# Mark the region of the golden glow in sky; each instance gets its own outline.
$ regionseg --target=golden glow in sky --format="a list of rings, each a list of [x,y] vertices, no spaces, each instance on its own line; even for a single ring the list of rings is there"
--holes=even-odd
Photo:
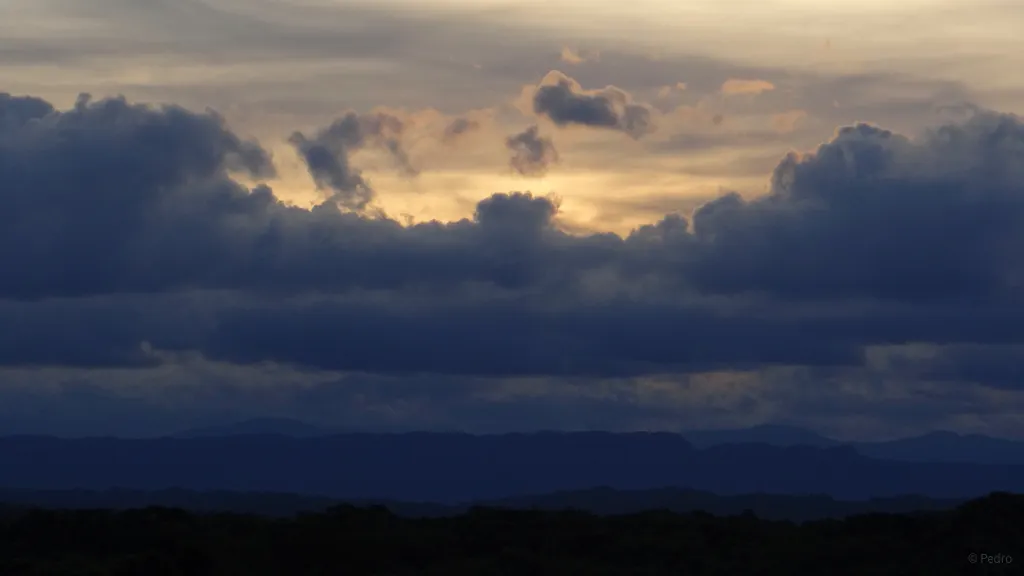
[[[272,184],[279,195],[301,206],[323,199],[286,139],[295,129],[311,134],[350,109],[364,112],[382,106],[417,120],[405,144],[420,176],[401,178],[387,163],[353,158],[377,191],[376,205],[390,214],[451,220],[469,216],[476,201],[498,191],[525,190],[562,196],[563,218],[576,227],[624,232],[669,210],[685,210],[728,189],[750,195],[764,192],[772,168],[788,150],[808,150],[829,137],[837,125],[867,120],[914,132],[934,123],[947,107],[973,103],[1024,112],[1024,3],[986,1],[966,3],[941,0],[836,2],[801,0],[668,0],[512,2],[501,0],[384,0],[375,3],[322,0],[98,0],[87,4],[69,0],[0,0],[0,11],[20,16],[0,21],[0,69],[8,92],[35,94],[67,107],[82,90],[98,96],[121,94],[142,102],[176,102],[195,109],[214,108],[240,133],[258,137],[275,155],[281,176]],[[614,86],[651,110],[656,131],[636,141],[620,132],[557,125],[530,112],[532,90],[553,69],[570,76],[588,91]],[[558,151],[559,160],[539,179],[511,174],[504,139],[535,123]],[[438,142],[444,124],[474,110],[489,118],[471,140],[451,148]]]

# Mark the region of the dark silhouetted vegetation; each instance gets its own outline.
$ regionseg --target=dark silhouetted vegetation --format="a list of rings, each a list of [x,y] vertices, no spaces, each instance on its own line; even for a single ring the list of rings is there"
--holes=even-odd
[[[868,513],[898,513],[952,509],[966,501],[935,499],[912,496],[854,501],[837,500],[824,495],[749,494],[730,496],[680,488],[627,491],[595,488],[454,504],[384,500],[342,500],[301,494],[186,490],[178,489],[151,491],[116,489],[99,491],[77,490],[22,490],[0,489],[0,503],[45,508],[86,509],[127,509],[153,507],[178,508],[194,512],[230,512],[285,517],[307,512],[319,512],[341,504],[361,506],[382,505],[401,517],[437,517],[461,514],[473,507],[557,510],[572,509],[606,515],[635,513],[655,509],[684,513],[700,510],[717,515],[735,515],[749,509],[764,519],[802,521],[843,517]]]
[[[435,518],[403,518],[382,507],[339,506],[322,513],[283,518],[235,514],[199,514],[167,508],[114,511],[90,510],[6,510],[0,523],[0,573],[6,576],[123,575],[167,576],[432,575],[731,575],[840,576],[1007,574],[1018,572],[1021,558],[1007,564],[1005,555],[1018,556],[1024,539],[1024,496],[997,493],[944,512],[896,515],[876,514],[802,523],[763,520],[751,513],[723,518],[700,512],[679,514],[661,510],[613,517],[574,511],[538,511],[474,508],[458,516]],[[1003,553],[1002,564],[991,560]]]

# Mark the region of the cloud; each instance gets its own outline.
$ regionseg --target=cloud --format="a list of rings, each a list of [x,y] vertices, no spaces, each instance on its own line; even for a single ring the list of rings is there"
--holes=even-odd
[[[795,131],[799,123],[807,118],[807,113],[802,110],[793,110],[778,114],[772,116],[772,123],[773,127],[777,132],[785,134]]]
[[[545,79],[546,83],[537,88],[533,96],[533,109],[536,114],[546,116],[558,126],[565,126],[574,124],[621,131],[635,139],[653,132],[655,128],[651,121],[651,110],[643,105],[633,103],[629,94],[613,86],[594,91],[584,91],[576,81],[560,72],[553,71]]]
[[[436,108],[450,115],[486,106],[536,80],[538,72],[558,68],[560,48],[594,41],[570,38],[565,31],[538,27],[491,14],[460,11],[399,13],[384,6],[365,6],[211,0],[189,3],[187,7],[152,2],[129,11],[119,10],[119,0],[99,0],[87,6],[65,0],[53,0],[18,12],[22,22],[44,21],[47,33],[0,37],[4,76],[10,90],[44,94],[63,105],[80,89],[102,95],[123,93],[133,100],[170,101],[196,109],[213,106],[233,122],[269,141],[298,127],[320,126],[339,113],[338,94],[344,94],[343,109],[371,110],[377,107]],[[764,63],[741,65],[696,46],[697,51],[674,51],[654,61],[640,48],[601,52],[601,62],[573,67],[570,74],[583,86],[600,87],[610,82],[635,96],[652,95],[685,70],[688,99],[716,94],[727,78],[757,78],[788,88],[744,102],[744,106],[771,106],[770,113],[793,107],[805,109],[829,127],[867,118],[903,131],[915,131],[929,121],[924,99],[957,83],[904,74],[866,72],[859,75],[862,85],[851,91],[850,74],[801,72]],[[97,25],[95,38],[71,33],[84,17]],[[958,87],[971,101],[981,96],[962,86]],[[914,93],[920,109],[911,110],[907,98]],[[843,102],[842,113],[830,108],[836,98]],[[119,37],[116,47],[101,39]],[[473,87],[466,90],[451,90],[454,85]],[[802,147],[811,144],[803,139],[793,144]],[[28,5],[29,0],[7,0]]]
[[[558,201],[526,193],[495,194],[478,203],[472,219],[404,225],[391,219],[343,212],[330,201],[309,210],[284,205],[267,186],[243,187],[233,177],[264,178],[274,173],[270,157],[255,143],[232,134],[216,114],[130,104],[123,99],[88,100],[62,112],[35,98],[0,97],[0,267],[16,272],[0,276],[0,325],[15,327],[0,333],[0,365],[154,366],[170,354],[194,353],[213,361],[243,365],[270,362],[318,370],[389,374],[443,374],[479,377],[631,377],[784,366],[814,366],[845,370],[864,368],[866,348],[918,342],[937,346],[1010,347],[1023,344],[1024,232],[1024,124],[1015,116],[986,111],[911,138],[865,123],[842,128],[814,152],[785,156],[774,170],[768,195],[747,199],[729,193],[685,214],[671,214],[628,235],[571,234],[560,229]],[[346,149],[387,128],[328,129],[322,145]]]
[[[286,406],[296,414],[366,423],[376,419],[425,425],[643,425],[729,418],[799,418],[822,425],[864,426],[867,419],[947,425],[963,413],[1006,428],[1021,408],[1016,360],[1021,344],[1017,219],[1019,120],[978,108],[927,134],[917,131],[967,101],[994,102],[988,88],[894,73],[817,73],[751,65],[669,49],[657,61],[632,51],[607,51],[572,68],[573,95],[607,95],[618,118],[605,134],[584,130],[559,134],[559,148],[573,147],[575,169],[549,181],[565,198],[569,216],[585,215],[610,180],[616,185],[592,208],[640,212],[654,224],[620,235],[571,232],[552,198],[521,194],[490,195],[479,205],[464,198],[508,190],[492,172],[509,158],[503,138],[514,131],[465,111],[492,105],[558,64],[559,49],[586,32],[522,27],[507,18],[272,2],[166,2],[120,11],[119,0],[60,2],[22,12],[39,20],[38,35],[0,35],[8,88],[50,98],[0,97],[0,297],[0,365],[21,366],[37,388],[60,380],[68,390],[51,403],[0,397],[0,422],[16,422],[22,406],[47,426],[106,425],[105,419],[138,422],[162,413],[154,407],[70,393],[89,383],[119,382],[136,394],[156,395],[167,382],[147,388],[152,374],[197,384],[175,398],[197,398],[192,415],[242,417]],[[275,157],[203,107],[214,106],[236,127],[257,133],[269,150],[300,126],[306,146],[337,146],[317,137],[342,110],[373,111],[385,104],[407,127],[392,145],[372,140],[315,164],[330,195],[331,180],[373,182],[382,196],[417,199],[393,212],[418,211],[456,197],[465,221],[420,223],[345,213],[330,201],[307,211],[279,201],[313,191],[302,177],[270,183],[275,163],[289,173],[290,148]],[[297,375],[273,390],[229,392],[215,372],[179,368],[181,356],[239,372],[229,378],[248,384],[271,372],[267,358],[298,365],[297,374],[323,376],[325,365],[378,372],[337,377],[313,393]],[[675,89],[651,120],[666,137],[623,143],[622,95],[580,89],[611,84],[642,102],[685,75],[687,91]],[[680,102],[721,102],[722,84],[728,79],[760,79],[781,88],[707,108],[676,133],[671,108]],[[674,398],[710,369],[719,369],[703,397],[651,408],[645,379],[659,379]],[[762,185],[743,181],[744,197],[705,198],[721,182],[777,169],[766,198],[746,194]],[[402,172],[443,165],[435,180],[398,184],[374,171],[378,155]],[[907,346],[931,353],[876,367],[859,352]],[[73,102],[71,90],[128,94],[128,100]],[[439,110],[428,128],[394,109]],[[97,25],[95,39],[72,33],[83,17]],[[896,62],[902,71],[925,74],[934,62]],[[863,133],[853,123],[868,118],[891,133]],[[673,188],[699,205],[647,194]],[[171,101],[192,108],[135,106],[139,100]],[[814,120],[793,123],[798,108]],[[1,369],[0,382],[11,382],[13,369]],[[481,360],[459,356],[460,344]],[[807,152],[784,159],[790,146]]]
[[[567,47],[563,47],[561,53],[560,57],[563,62],[570,64],[579,64],[585,62],[585,59],[575,51]]]
[[[537,244],[529,228],[504,230],[490,212],[480,211],[479,219],[448,224],[428,223],[407,228],[390,219],[364,218],[340,212],[331,200],[310,211],[282,204],[266,185],[248,189],[231,178],[235,170],[255,179],[273,174],[269,156],[256,144],[232,135],[214,113],[195,114],[176,107],[156,108],[128,104],[125,100],[82,101],[73,109],[31,118],[25,110],[51,111],[37,100],[3,99],[6,130],[0,136],[0,204],[10,207],[0,213],[0,264],[20,271],[0,278],[0,296],[19,298],[71,297],[124,292],[163,292],[188,289],[228,289],[297,292],[389,288],[417,285],[451,286],[466,282],[524,282],[549,273],[541,268],[493,259],[506,252],[503,235],[511,234],[518,243]],[[351,190],[352,173],[343,171],[347,151],[364,143],[368,134],[389,134],[376,119],[349,115],[311,139],[302,138],[312,169],[340,192]],[[548,206],[548,200],[517,195],[509,202]],[[577,250],[576,243],[563,238],[564,250]],[[313,152],[325,148],[322,165]]]
[[[945,126],[914,140],[864,123],[839,129],[834,139],[807,156],[789,154],[774,171],[770,195],[749,202],[732,195],[704,206],[694,215],[695,236],[706,238],[707,258],[692,274],[705,287],[716,291],[765,290],[793,297],[848,295],[912,299],[958,297],[980,299],[1007,298],[1023,278],[1024,266],[1009,247],[1019,245],[1023,237],[1017,227],[1024,219],[1024,197],[1019,145],[1024,139],[1024,128],[1017,117],[986,112],[962,124]],[[813,276],[799,277],[797,270],[813,271]]]
[[[600,60],[600,53],[595,50],[577,50],[567,47],[562,47],[560,55],[560,60],[565,63],[572,65],[578,65],[587,62],[596,62]]]
[[[458,140],[463,136],[479,129],[481,125],[479,121],[473,119],[462,117],[457,117],[449,122],[445,127],[443,132],[442,139],[445,143],[451,144]]]
[[[506,138],[506,147],[513,153],[509,163],[513,170],[524,176],[543,176],[547,172],[549,165],[559,162],[559,155],[551,139],[539,136],[539,127],[534,125],[529,127],[524,131]]]
[[[94,102],[84,94],[69,111],[56,111],[39,99],[8,97],[0,99],[0,117],[4,118],[0,141],[0,203],[8,208],[0,212],[0,260],[19,271],[3,277],[0,293],[28,297],[46,296],[51,289],[71,292],[115,289],[124,273],[145,284],[174,272],[155,268],[143,273],[156,242],[164,244],[168,261],[179,260],[190,248],[188,238],[179,238],[177,249],[157,238],[161,233],[182,234],[173,223],[206,218],[210,203],[237,201],[235,208],[257,205],[268,196],[261,191],[249,196],[230,176],[237,171],[253,178],[266,178],[275,174],[270,156],[257,143],[240,138],[226,129],[222,118],[211,112],[196,114],[175,106],[153,107],[130,105],[121,97]],[[201,235],[223,233],[208,229],[193,231],[192,241],[206,248],[214,248],[219,240]]]
[[[197,358],[185,358],[157,369],[84,370],[49,368],[41,370],[0,369],[0,434],[25,433],[71,435],[154,435],[257,417],[297,418],[325,426],[375,430],[461,430],[482,433],[545,430],[663,430],[747,426],[769,421],[805,426],[844,438],[916,434],[937,428],[979,433],[1018,435],[1024,393],[953,384],[885,381],[868,372],[783,368],[641,378],[481,378],[462,376],[355,374],[301,371],[278,365],[239,366]]]
[[[0,93],[0,128],[5,133],[12,133],[23,128],[30,122],[39,120],[49,115],[55,111],[51,104],[39,98],[13,96],[7,93]]]
[[[910,381],[928,381],[950,383],[967,382],[1004,390],[1020,390],[1024,369],[1024,347],[1020,343],[988,345],[953,343],[940,344],[918,343],[909,345],[883,347],[869,351],[869,362],[878,372]]]
[[[770,82],[763,80],[729,79],[722,84],[721,88],[721,92],[726,95],[755,95],[774,90],[775,86]]]
[[[682,82],[678,82],[674,85],[670,85],[661,87],[658,92],[658,97],[663,99],[671,96],[675,92],[681,92],[687,90],[687,85]]]
[[[358,211],[364,210],[374,198],[375,192],[359,171],[350,165],[350,157],[353,152],[368,146],[375,146],[387,150],[393,157],[402,171],[408,175],[414,175],[419,172],[410,165],[409,159],[401,143],[401,138],[406,127],[404,122],[396,116],[385,112],[378,112],[362,115],[350,112],[309,138],[300,132],[293,133],[289,140],[299,153],[306,164],[310,174],[319,188],[332,191],[330,199],[345,208]]]
[[[391,221],[348,217],[323,206],[311,212],[282,206],[268,189],[245,190],[228,178],[231,167],[255,174],[269,170],[269,160],[259,148],[227,132],[215,116],[133,106],[115,99],[53,113],[4,134],[5,168],[3,193],[7,202],[18,202],[19,214],[4,229],[7,262],[24,272],[0,282],[6,294],[73,288],[72,279],[95,284],[86,293],[112,289],[102,284],[120,281],[119,291],[194,285],[212,288],[312,287],[344,290],[359,286],[402,287],[401,272],[364,269],[362,250],[376,244],[376,258],[416,257],[436,262],[439,283],[488,279],[483,269],[473,269],[471,253],[432,252],[487,233],[486,220],[404,228]],[[1003,248],[1020,240],[1011,225],[1019,216],[1013,178],[1019,177],[1012,142],[1020,130],[1017,118],[986,112],[962,124],[943,127],[918,142],[866,124],[847,127],[812,155],[787,157],[774,172],[772,193],[750,202],[730,195],[701,207],[680,237],[682,244],[665,247],[651,265],[673,253],[673,266],[651,271],[713,292],[768,291],[792,295],[818,287],[823,296],[891,297],[901,282],[908,297],[927,291],[949,292],[1004,275],[1007,282],[1020,270]],[[567,261],[553,268],[582,272],[593,266],[632,266],[627,248],[650,232],[644,229],[629,238],[552,236],[554,251],[582,249],[597,259],[584,264]],[[325,141],[346,146],[359,141],[362,132],[337,128]],[[962,223],[985,222],[985,227],[967,227],[954,236],[938,233],[948,227],[947,214],[956,214]],[[942,257],[966,256],[955,265],[924,262],[918,254],[933,254],[937,246]],[[204,258],[179,262],[173,254],[190,243]],[[60,136],[80,121],[95,125],[76,140]],[[35,247],[36,265],[19,265],[25,251],[12,247]],[[40,171],[41,162],[74,162],[58,170]],[[104,226],[110,218],[122,222],[140,221],[139,228]],[[58,218],[70,219],[59,236],[48,222]],[[86,260],[98,258],[89,273],[73,274]],[[20,103],[4,113],[10,119],[26,106]],[[790,263],[785,267],[753,266],[757,262]],[[142,253],[116,249],[118,239]],[[793,275],[800,270],[815,270],[813,279]],[[80,254],[80,265],[66,259],[66,252]],[[312,264],[317,261],[332,261],[331,271]],[[168,236],[178,230],[190,230],[188,238]],[[514,202],[546,202],[519,195]],[[906,266],[921,268],[927,274],[907,273]],[[1002,168],[981,174],[979,166]],[[367,233],[378,240],[360,242]],[[985,192],[975,199],[974,186]]]

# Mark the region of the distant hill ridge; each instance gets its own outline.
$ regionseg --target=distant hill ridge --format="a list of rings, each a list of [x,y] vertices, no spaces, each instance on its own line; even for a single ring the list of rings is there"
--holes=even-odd
[[[878,442],[845,442],[827,437],[806,429],[791,426],[770,424],[736,429],[683,431],[679,433],[696,447],[701,448],[725,444],[743,444],[760,443],[775,446],[805,446],[826,447],[851,446],[860,454],[875,458],[914,462],[953,462],[987,464],[1024,464],[1024,442],[973,434],[963,435],[946,431],[937,431],[914,437]],[[341,428],[327,428],[292,419],[263,418],[242,421],[226,425],[185,430],[173,436],[184,438],[196,438],[245,435],[280,435],[303,438],[349,433],[354,431]]]
[[[823,447],[730,443],[698,448],[681,435],[669,433],[619,433],[600,432],[479,435],[422,432],[385,434],[351,433],[298,438],[284,435],[242,435],[211,437],[138,439],[94,438],[0,437],[0,488],[43,490],[104,490],[118,487],[143,491],[177,488],[202,491],[285,492],[345,499],[377,499],[451,504],[602,487],[631,491],[671,487],[733,495],[760,493],[793,495],[822,494],[847,501],[913,495],[946,499],[974,498],[995,491],[1024,492],[1024,465],[927,462],[904,462],[868,457],[849,445]]]

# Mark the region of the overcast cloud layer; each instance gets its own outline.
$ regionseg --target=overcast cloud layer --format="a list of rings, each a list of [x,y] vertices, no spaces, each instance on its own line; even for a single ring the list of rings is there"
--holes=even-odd
[[[594,28],[572,46],[538,24],[527,39],[522,19],[501,27],[483,13],[403,13],[389,19],[367,8],[347,8],[380,34],[341,29],[340,8],[296,8],[292,19],[277,1],[258,14],[224,2],[107,3],[124,9],[108,19],[62,4],[63,17],[102,38],[99,26],[150,26],[156,15],[170,16],[239,75],[232,87],[196,77],[176,87],[153,81],[73,86],[49,84],[34,66],[55,66],[71,74],[128,58],[128,48],[110,53],[61,33],[0,40],[14,86],[0,98],[0,317],[0,432],[149,433],[237,418],[278,415],[346,426],[491,430],[553,428],[681,428],[785,421],[848,437],[882,436],[940,428],[1024,437],[1024,120],[1014,114],[1013,87],[976,86],[918,69],[842,72],[673,52],[662,57],[606,41]],[[265,63],[254,78],[240,73],[258,60],[255,49],[313,75],[341,52],[369,67],[332,77],[336,90],[312,90]],[[178,65],[191,56],[169,39],[128,36],[138,70],[153,70],[158,46]],[[493,32],[490,42],[445,27],[465,19]],[[441,59],[449,48],[468,48],[478,62]],[[32,13],[41,18],[61,2],[43,2]],[[425,87],[420,101],[405,99],[410,85]],[[259,26],[267,42],[254,45],[249,25]],[[430,35],[412,23],[435,22]]]

